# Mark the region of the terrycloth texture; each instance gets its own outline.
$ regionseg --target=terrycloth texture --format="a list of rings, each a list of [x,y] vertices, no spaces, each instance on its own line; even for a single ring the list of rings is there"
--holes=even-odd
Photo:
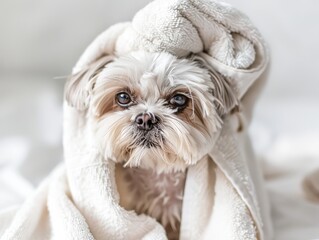
[[[244,94],[251,85],[260,75],[264,71],[268,61],[268,55],[265,48],[263,40],[258,31],[247,17],[239,11],[231,6],[225,3],[206,0],[167,0],[161,1],[157,0],[152,2],[136,14],[131,23],[121,23],[113,26],[96,38],[94,42],[84,53],[73,70],[74,73],[80,71],[82,68],[101,56],[116,53],[120,55],[136,50],[144,50],[154,52],[169,52],[180,57],[184,57],[192,53],[207,53],[207,59],[215,69],[224,75],[235,81],[234,87],[240,98]]]
[[[218,239],[222,240],[259,239],[271,239],[271,228],[269,223],[268,208],[260,173],[255,163],[250,143],[245,132],[249,123],[252,107],[263,81],[268,58],[262,39],[257,31],[245,16],[227,4],[202,0],[156,0],[137,13],[132,22],[115,25],[104,32],[87,48],[74,69],[75,73],[101,56],[111,54],[120,55],[136,50],[142,50],[154,52],[166,51],[183,58],[191,53],[201,54],[218,71],[229,79],[240,100],[239,112],[226,115],[217,141],[207,158],[203,159],[196,165],[189,168],[186,181],[181,227],[180,239]],[[119,206],[119,198],[114,176],[114,163],[102,157],[92,144],[84,112],[79,111],[65,104],[64,109],[64,136],[65,166],[60,167],[40,186],[38,190],[15,215],[1,239],[161,239],[167,239],[163,227],[150,217],[125,210]]]

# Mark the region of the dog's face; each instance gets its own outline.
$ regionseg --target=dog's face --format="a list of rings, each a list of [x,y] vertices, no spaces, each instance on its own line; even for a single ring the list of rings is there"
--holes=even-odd
[[[226,106],[233,97],[225,80],[210,70],[204,67],[198,58],[184,59],[179,59],[167,53],[154,53],[136,52],[124,57],[115,58],[104,67],[99,67],[91,76],[85,87],[89,87],[88,117],[94,137],[105,158],[118,162],[122,162],[126,166],[148,168],[160,170],[183,170],[189,165],[194,164],[210,151],[222,122],[221,116],[225,111]]]

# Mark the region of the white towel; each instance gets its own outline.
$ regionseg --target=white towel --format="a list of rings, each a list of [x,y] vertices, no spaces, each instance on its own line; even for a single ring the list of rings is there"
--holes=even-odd
[[[261,36],[246,16],[227,4],[205,0],[155,0],[137,13],[131,22],[114,25],[99,36],[86,50],[72,71],[76,73],[103,55],[120,55],[136,50],[156,52],[165,51],[182,58],[192,53],[199,54],[204,57],[211,66],[229,79],[240,101],[240,107],[238,112],[227,114],[218,139],[207,158],[200,161],[197,165],[190,167],[187,174],[183,204],[180,239],[191,239],[244,240],[251,239],[270,240],[272,235],[268,208],[260,171],[254,159],[246,132],[250,119],[252,107],[265,78],[265,72],[268,60],[268,55]],[[56,169],[43,183],[34,194],[16,213],[8,224],[11,213],[0,216],[0,234],[2,240],[15,239],[141,239],[149,240],[167,239],[164,228],[152,218],[144,215],[138,215],[132,211],[127,211],[119,205],[119,198],[114,176],[114,163],[102,157],[92,145],[88,137],[85,111],[80,111],[64,103],[64,138],[65,164]]]

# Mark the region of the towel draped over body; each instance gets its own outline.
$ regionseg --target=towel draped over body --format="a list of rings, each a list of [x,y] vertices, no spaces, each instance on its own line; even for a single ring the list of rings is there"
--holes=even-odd
[[[168,52],[181,58],[194,54],[200,55],[217,71],[229,81],[238,99],[238,106],[223,117],[223,124],[217,139],[208,156],[189,168],[187,172],[183,201],[180,240],[206,239],[227,240],[271,240],[272,234],[267,197],[264,191],[262,175],[255,159],[247,132],[253,106],[267,75],[268,53],[262,38],[257,30],[246,16],[228,4],[207,0],[155,0],[137,13],[131,22],[121,23],[112,26],[96,38],[83,54],[73,69],[73,73],[77,73],[102,56],[109,55],[121,56],[130,52],[140,50],[151,52]],[[139,239],[154,240],[167,239],[164,228],[153,218],[123,209],[119,204],[119,196],[115,181],[115,163],[103,158],[99,152],[89,141],[87,137],[88,131],[85,111],[80,111],[64,103],[64,147],[65,163],[61,165],[40,185],[35,193],[20,208],[0,214],[0,232],[1,240],[18,239],[128,239],[135,240]]]

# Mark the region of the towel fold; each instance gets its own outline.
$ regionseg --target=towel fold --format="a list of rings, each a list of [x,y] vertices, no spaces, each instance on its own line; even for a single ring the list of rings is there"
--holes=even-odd
[[[199,54],[214,68],[228,79],[237,95],[240,105],[238,111],[229,112],[223,119],[224,123],[216,143],[212,148],[208,156],[189,168],[187,173],[183,204],[180,239],[196,239],[245,240],[249,239],[270,240],[272,234],[267,201],[259,168],[254,160],[250,142],[246,132],[250,119],[252,107],[266,77],[266,69],[268,61],[268,54],[263,41],[259,33],[246,16],[228,4],[206,0],[155,0],[137,13],[131,22],[116,24],[97,37],[84,53],[74,68],[72,73],[77,73],[94,61],[104,55],[122,55],[132,51],[139,50],[154,52],[168,52],[181,58],[193,54]],[[64,103],[64,139],[65,163],[56,169],[14,216],[11,224],[4,229],[0,229],[1,240],[16,239],[141,239],[149,240],[167,239],[164,228],[153,218],[123,209],[119,204],[119,197],[115,180],[114,162],[103,158],[99,151],[92,146],[88,134],[85,112],[74,108]]]

